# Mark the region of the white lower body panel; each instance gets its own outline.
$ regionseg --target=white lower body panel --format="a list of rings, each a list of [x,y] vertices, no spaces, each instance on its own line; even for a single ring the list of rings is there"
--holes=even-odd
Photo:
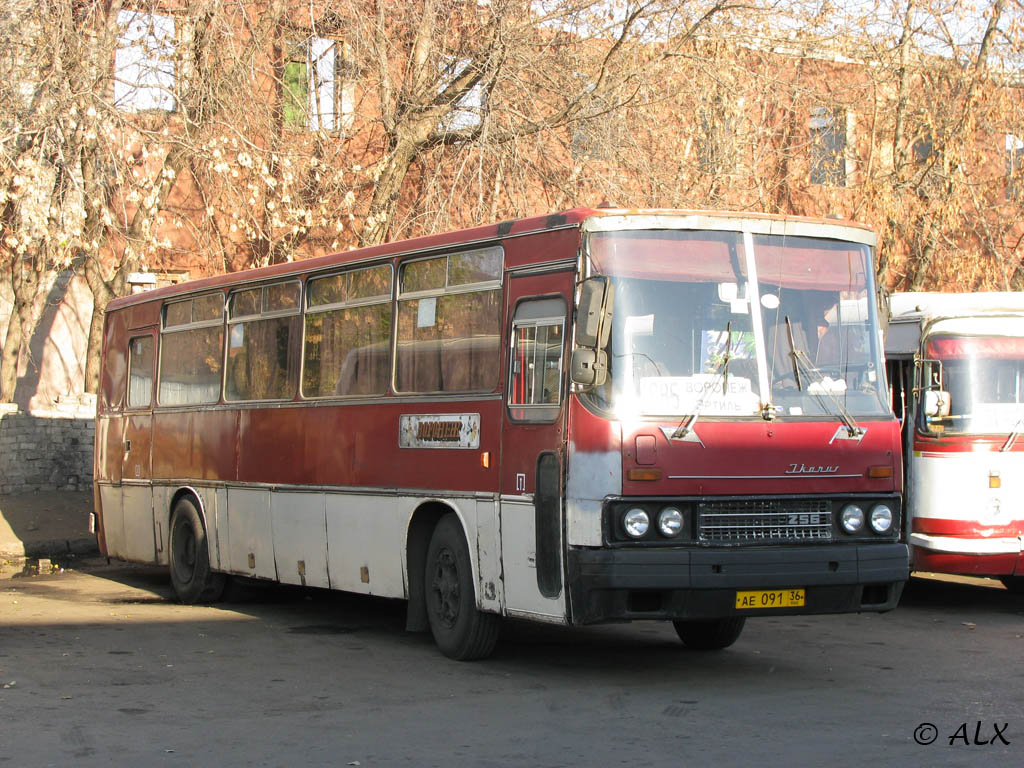
[[[554,600],[541,595],[536,580],[534,508],[528,499],[502,504],[492,495],[427,495],[402,491],[370,493],[356,489],[313,489],[254,486],[213,486],[181,482],[168,485],[137,485],[127,497],[119,486],[102,487],[104,521],[114,557],[166,564],[172,500],[184,488],[198,497],[208,533],[211,565],[215,570],[244,576],[393,598],[407,598],[406,537],[414,512],[426,502],[445,504],[457,514],[466,533],[477,586],[477,606],[483,611],[565,622],[565,590]],[[126,534],[126,515],[134,521]],[[122,501],[131,496],[131,508]],[[141,513],[148,504],[148,518]]]
[[[503,499],[501,505],[501,538],[506,610],[507,614],[556,623],[564,623],[566,617],[564,584],[557,597],[549,598],[541,593],[537,579],[535,509],[532,501],[519,501]]]
[[[154,526],[154,513],[152,489],[150,485],[141,483],[126,484],[119,486],[101,486],[100,495],[103,512],[103,528],[108,556],[135,562],[156,562],[156,540]]]

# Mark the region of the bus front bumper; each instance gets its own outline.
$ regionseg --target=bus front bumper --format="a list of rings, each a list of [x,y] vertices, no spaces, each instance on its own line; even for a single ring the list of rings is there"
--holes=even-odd
[[[914,571],[949,573],[995,577],[1024,575],[1024,537],[994,537],[990,538],[961,536],[940,536],[913,532],[909,537]]]
[[[658,619],[710,619],[731,616],[844,613],[865,611],[882,612],[895,608],[910,572],[907,545],[893,544],[816,546],[776,548],[685,549],[642,548],[568,549],[568,586],[572,624],[586,624],[610,621]],[[737,608],[737,591],[804,589],[805,604],[797,607],[756,609]]]

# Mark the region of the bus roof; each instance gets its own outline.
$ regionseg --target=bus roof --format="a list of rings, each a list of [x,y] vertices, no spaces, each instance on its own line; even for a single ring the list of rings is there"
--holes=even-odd
[[[986,292],[966,293],[904,292],[893,294],[890,298],[891,319],[886,332],[885,353],[889,358],[909,358],[918,352],[924,327],[934,330],[940,329],[967,333],[979,331],[978,318],[995,318],[1024,313],[1024,292]],[[1008,327],[1006,332],[1017,333]]]
[[[890,297],[892,320],[929,319],[1020,312],[1024,312],[1024,292],[984,292],[962,293],[918,292],[895,293]]]
[[[578,207],[557,213],[501,222],[329,254],[319,257],[208,277],[112,300],[108,305],[108,311],[145,302],[251,282],[284,277],[387,257],[423,253],[459,246],[485,245],[507,237],[560,229],[585,227],[592,231],[657,227],[754,229],[771,233],[790,234],[796,229],[802,234],[841,238],[874,245],[874,233],[864,225],[842,220],[727,211],[694,211],[671,209],[634,209]]]

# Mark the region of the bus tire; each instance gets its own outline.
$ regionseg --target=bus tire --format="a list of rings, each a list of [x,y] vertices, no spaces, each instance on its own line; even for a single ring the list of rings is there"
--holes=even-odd
[[[428,547],[424,579],[427,617],[435,642],[443,654],[455,660],[473,660],[490,656],[498,637],[500,619],[497,615],[479,612],[475,604],[475,594],[470,554],[456,514],[450,513],[441,518],[434,530]]]
[[[1014,594],[1024,594],[1024,577],[1018,576],[1004,576],[1000,578],[1000,580],[1008,591]]]
[[[223,593],[226,582],[226,576],[211,571],[206,531],[194,501],[186,496],[178,501],[173,511],[170,529],[169,554],[169,568],[172,585],[180,603],[193,604],[201,602],[216,602]]]
[[[673,621],[674,628],[680,639],[687,648],[695,650],[719,650],[729,647],[739,638],[745,623],[746,617],[728,617],[720,619],[693,621]]]

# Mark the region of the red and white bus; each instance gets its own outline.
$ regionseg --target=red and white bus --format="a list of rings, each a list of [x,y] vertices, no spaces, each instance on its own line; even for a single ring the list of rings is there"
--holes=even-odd
[[[1024,425],[1024,293],[904,293],[891,296],[892,314],[886,338],[886,352],[895,412],[903,417],[907,534],[914,570],[997,577],[1013,591],[1024,591],[1024,440],[1020,440]]]
[[[833,221],[718,213],[576,209],[548,216],[524,219],[191,282],[113,301],[106,316],[96,447],[95,494],[99,542],[108,557],[168,565],[175,592],[184,603],[216,598],[228,574],[406,599],[409,630],[431,630],[444,654],[457,658],[482,657],[492,650],[502,615],[569,625],[640,619],[671,620],[687,646],[718,649],[735,642],[747,616],[890,610],[895,607],[907,575],[908,549],[901,541],[899,428],[887,400],[872,264],[875,235],[862,227]]]

